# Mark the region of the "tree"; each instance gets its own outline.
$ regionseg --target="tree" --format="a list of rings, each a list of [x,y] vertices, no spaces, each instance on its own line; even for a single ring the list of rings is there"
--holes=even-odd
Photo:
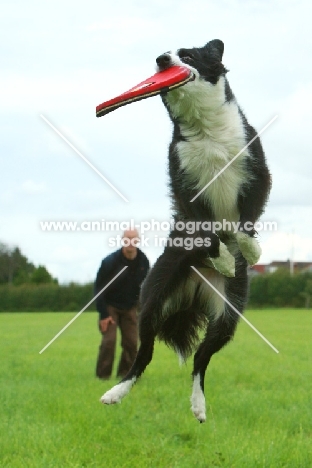
[[[44,266],[40,265],[32,272],[30,280],[33,283],[38,284],[42,284],[53,283],[57,282],[47,270]]]
[[[15,283],[15,279],[20,276],[20,273],[23,272],[24,282],[28,279],[30,275],[34,268],[35,268],[33,264],[29,262],[25,256],[23,256],[19,248],[17,247],[12,248],[2,243],[0,245],[0,283]]]
[[[10,252],[8,248],[5,244],[1,243],[0,244],[0,283],[4,283],[9,282],[9,272],[10,268],[9,263],[9,258]]]
[[[28,283],[42,284],[43,283],[58,282],[49,273],[44,266],[35,267],[34,264],[29,261],[26,256],[23,255],[18,247],[10,247],[4,243],[0,243],[0,284],[4,284],[7,283],[17,285]]]

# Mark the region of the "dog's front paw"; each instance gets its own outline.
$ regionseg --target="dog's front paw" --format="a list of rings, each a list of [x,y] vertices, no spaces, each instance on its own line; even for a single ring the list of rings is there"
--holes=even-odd
[[[219,251],[219,257],[214,258],[210,257],[209,259],[213,265],[216,270],[223,275],[229,277],[234,277],[235,275],[235,259],[231,253],[229,251],[224,243],[220,242]]]
[[[123,397],[128,394],[135,381],[135,378],[134,378],[130,380],[127,380],[116,385],[104,394],[100,399],[100,401],[104,404],[113,404],[120,403]]]
[[[237,242],[240,250],[242,254],[247,261],[249,265],[253,265],[257,263],[262,253],[261,248],[258,243],[256,239],[243,232],[238,232],[237,235]]]

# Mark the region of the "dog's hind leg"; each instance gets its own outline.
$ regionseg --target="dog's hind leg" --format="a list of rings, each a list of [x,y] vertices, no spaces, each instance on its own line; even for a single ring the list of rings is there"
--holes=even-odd
[[[155,334],[151,326],[148,322],[143,320],[140,324],[140,339],[141,343],[135,360],[129,372],[122,380],[103,395],[100,400],[103,404],[112,404],[121,402],[122,398],[128,394],[135,383],[152,359],[155,338]]]
[[[140,298],[141,310],[139,324],[139,334],[141,343],[134,363],[128,374],[115,386],[104,394],[101,398],[101,402],[107,404],[119,403],[123,397],[128,394],[133,385],[143,372],[152,359],[155,338],[160,329],[160,325],[163,321],[162,308],[174,290],[185,281],[185,277],[189,274],[188,253],[182,250],[183,256],[177,249],[166,249],[166,255],[164,254],[158,259],[154,267],[150,272],[143,283]],[[198,253],[203,256],[207,253],[204,250]]]
[[[193,381],[193,388],[191,398],[191,408],[194,415],[201,423],[206,421],[206,410],[204,390],[204,385],[205,373],[208,365],[213,354],[217,352],[233,338],[237,322],[239,317],[232,312],[229,317],[226,315],[227,311],[225,309],[225,313],[216,320],[209,323],[206,335],[204,340],[200,345],[194,356]]]

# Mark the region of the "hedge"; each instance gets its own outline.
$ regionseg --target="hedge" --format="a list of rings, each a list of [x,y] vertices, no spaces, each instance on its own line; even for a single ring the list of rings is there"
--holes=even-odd
[[[94,297],[93,284],[80,285],[76,284],[64,285],[47,284],[37,285],[25,284],[20,286],[6,285],[0,286],[0,312],[7,311],[21,312],[36,311],[40,312],[51,311],[79,311]],[[94,301],[86,310],[96,310]]]
[[[80,311],[94,296],[93,283],[82,285],[73,283],[68,285],[46,284],[39,285],[27,284],[18,286],[10,285],[0,285],[0,312],[8,311],[13,312],[26,312],[31,311],[35,312],[56,311]],[[312,273],[307,273],[303,274],[299,273],[291,276],[287,270],[277,270],[277,272],[258,275],[250,279],[250,286],[248,308],[283,307],[293,307],[298,308],[311,307],[312,303]],[[93,311],[97,310],[94,301],[86,310]]]

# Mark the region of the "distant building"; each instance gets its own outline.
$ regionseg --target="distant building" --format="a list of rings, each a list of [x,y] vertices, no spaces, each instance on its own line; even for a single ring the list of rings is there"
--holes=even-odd
[[[268,264],[257,264],[249,268],[249,276],[256,276],[260,274],[267,273],[274,273],[277,269],[281,268],[286,269],[290,271],[292,267],[294,272],[312,272],[312,262],[293,262],[292,266],[290,260],[285,261],[273,261]]]
[[[258,265],[254,265],[253,269],[258,273],[265,273],[266,271],[266,269],[267,265],[265,264],[256,264]]]
[[[267,265],[265,264],[256,264],[256,265],[249,267],[248,274],[249,272],[249,276],[256,276],[260,274],[263,274],[267,272],[266,269]]]

